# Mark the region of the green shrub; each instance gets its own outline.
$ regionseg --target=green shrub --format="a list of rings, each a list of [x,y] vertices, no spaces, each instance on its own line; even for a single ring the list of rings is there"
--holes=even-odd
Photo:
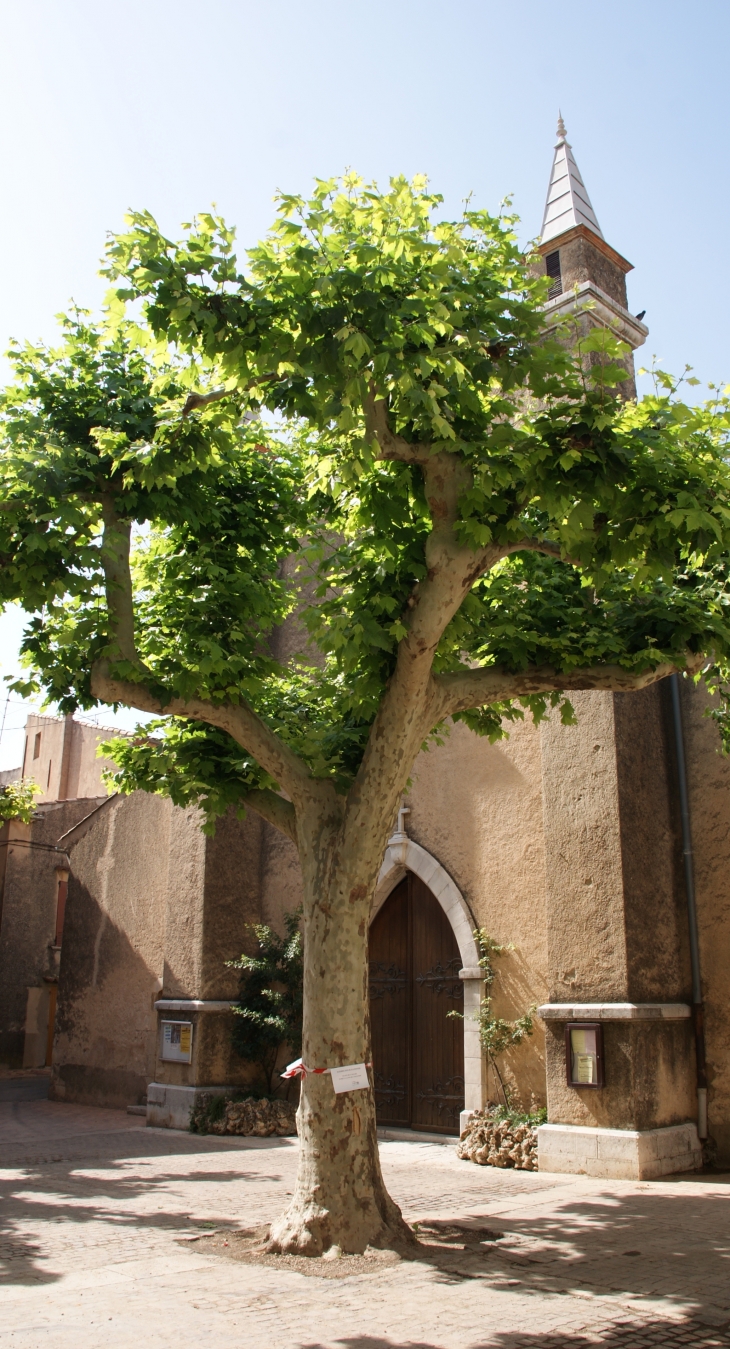
[[[0,824],[10,820],[17,819],[24,823],[30,823],[34,813],[34,799],[37,794],[42,794],[42,788],[35,781],[23,779],[19,782],[9,783],[0,789]]]
[[[241,971],[239,1000],[233,1009],[236,1017],[232,1036],[234,1049],[242,1058],[258,1067],[264,1094],[271,1096],[282,1091],[283,1085],[276,1072],[280,1049],[285,1045],[289,1046],[293,1059],[301,1055],[303,986],[303,962],[302,939],[299,927],[301,908],[285,915],[286,936],[280,937],[267,925],[249,924],[260,946],[256,956],[244,955],[228,964]]]

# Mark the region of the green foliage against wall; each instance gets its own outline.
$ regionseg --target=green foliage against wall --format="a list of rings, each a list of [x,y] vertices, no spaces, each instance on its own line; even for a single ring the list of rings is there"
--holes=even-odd
[[[279,1053],[283,1046],[289,1046],[293,1059],[301,1055],[303,983],[303,963],[302,940],[300,930],[301,908],[284,916],[285,936],[281,937],[267,925],[253,924],[249,926],[258,943],[257,955],[243,954],[238,961],[229,962],[230,966],[241,971],[238,1003],[234,1008],[236,1019],[233,1032],[233,1045],[240,1056],[258,1067],[264,1089],[271,1094],[284,1088],[276,1072]]]
[[[36,795],[42,794],[42,789],[35,781],[25,780],[8,784],[0,789],[0,824],[10,820],[17,820],[24,823],[30,823],[34,813],[34,802]]]

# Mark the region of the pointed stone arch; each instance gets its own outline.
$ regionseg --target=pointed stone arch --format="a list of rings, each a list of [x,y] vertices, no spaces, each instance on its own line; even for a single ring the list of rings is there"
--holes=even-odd
[[[462,962],[460,976],[464,983],[464,1044],[465,1116],[485,1103],[486,1080],[484,1060],[476,1018],[480,1004],[483,985],[483,975],[478,963],[479,953],[473,934],[477,924],[465,899],[449,874],[433,855],[402,832],[396,832],[389,841],[379,875],[370,919],[371,923],[391,892],[409,871],[417,875],[438,900],[453,930]]]

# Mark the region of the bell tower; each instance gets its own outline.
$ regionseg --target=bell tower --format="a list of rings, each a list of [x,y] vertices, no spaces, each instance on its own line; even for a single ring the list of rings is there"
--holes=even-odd
[[[627,307],[626,276],[633,265],[606,242],[567,138],[564,120],[559,116],[553,161],[538,251],[544,261],[544,269],[551,282],[545,312],[548,331],[566,318],[580,316],[581,327],[604,326],[612,329],[633,351],[647,340],[648,329],[640,319],[630,314]],[[632,356],[628,362],[628,378],[622,389],[626,397],[636,397]]]

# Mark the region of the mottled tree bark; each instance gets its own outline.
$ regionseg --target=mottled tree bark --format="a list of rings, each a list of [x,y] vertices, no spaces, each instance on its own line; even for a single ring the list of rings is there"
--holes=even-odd
[[[363,1252],[367,1246],[400,1246],[414,1238],[385,1187],[380,1169],[373,1089],[335,1094],[331,1075],[309,1073],[302,1078],[298,1122],[300,1156],[296,1187],[288,1208],[271,1228],[270,1250],[319,1255],[335,1244],[346,1252]],[[302,1059],[308,1069],[371,1062],[367,964],[369,912],[380,862],[380,851],[346,859],[339,850],[340,830],[321,834],[317,845],[300,844],[304,866],[304,1010]]]

